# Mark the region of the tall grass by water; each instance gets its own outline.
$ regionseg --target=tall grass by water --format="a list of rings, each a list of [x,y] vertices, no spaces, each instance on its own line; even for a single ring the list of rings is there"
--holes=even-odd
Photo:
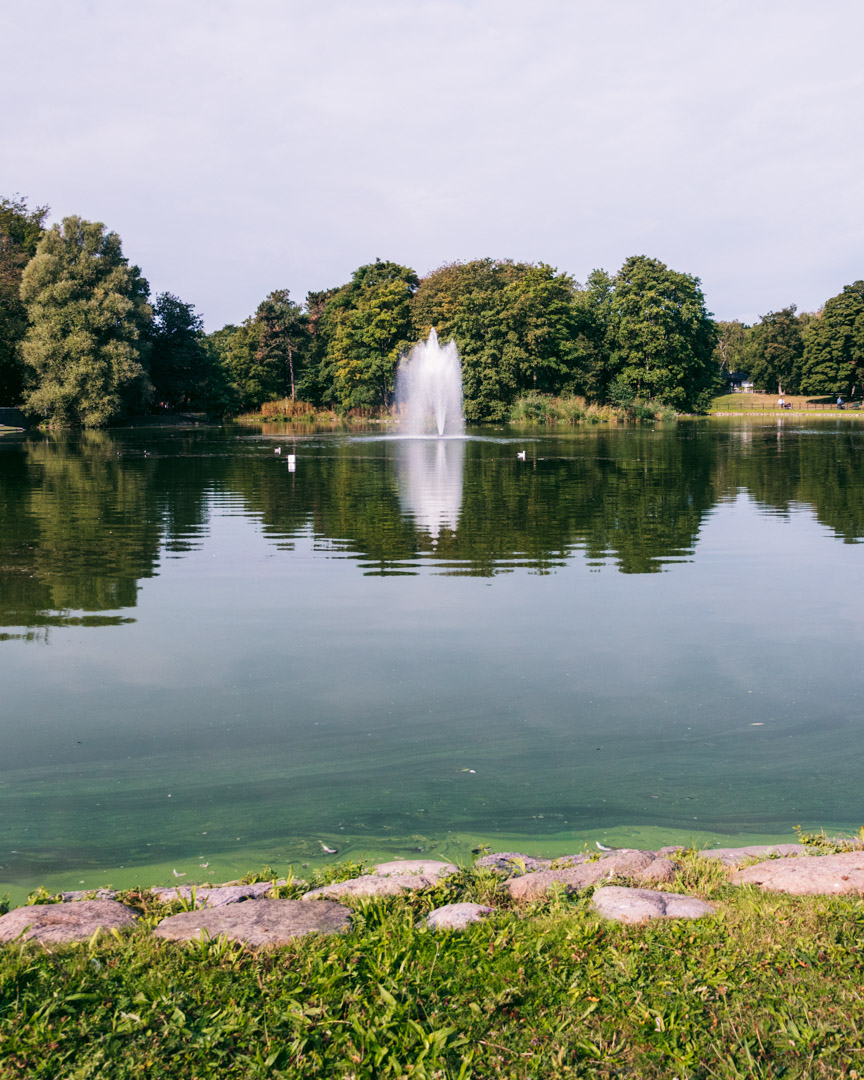
[[[638,399],[619,405],[588,403],[585,398],[577,395],[557,396],[536,392],[521,395],[513,404],[509,418],[513,424],[542,425],[613,424],[640,421],[670,420],[676,417],[674,410],[655,402]]]

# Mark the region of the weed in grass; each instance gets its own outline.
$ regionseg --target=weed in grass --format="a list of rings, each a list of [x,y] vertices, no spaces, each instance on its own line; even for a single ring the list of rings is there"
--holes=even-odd
[[[275,882],[279,875],[269,865],[265,865],[258,870],[248,872],[238,880],[240,884],[253,884],[271,881]]]
[[[730,889],[728,868],[718,859],[707,857],[694,849],[678,850],[675,856],[677,868],[675,880],[669,887],[670,891],[688,893],[707,900]]]
[[[55,894],[41,886],[30,892],[27,898],[26,905],[37,905],[56,904],[61,902],[61,898],[59,894]]]
[[[800,843],[816,854],[827,854],[851,852],[864,850],[864,827],[859,829],[857,835],[850,837],[828,837],[823,830],[818,833],[811,833],[803,831],[801,826],[796,826],[794,830]]]

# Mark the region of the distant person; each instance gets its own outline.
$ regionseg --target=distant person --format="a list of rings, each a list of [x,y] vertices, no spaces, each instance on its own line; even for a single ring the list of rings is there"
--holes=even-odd
[[[781,395],[778,400],[778,406],[781,410],[785,408],[785,402],[783,396]]]
[[[837,402],[837,408],[842,410],[844,407],[843,401],[842,397],[838,395]]]

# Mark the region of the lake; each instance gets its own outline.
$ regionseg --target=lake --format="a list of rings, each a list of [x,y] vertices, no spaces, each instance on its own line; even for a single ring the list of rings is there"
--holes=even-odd
[[[228,878],[268,863],[279,871],[332,858],[436,856],[469,860],[472,847],[561,855],[599,842],[622,846],[791,839],[794,826],[850,831],[864,823],[860,763],[864,754],[864,546],[864,431],[853,418],[795,423],[782,421],[708,420],[638,428],[476,429],[466,439],[406,440],[363,431],[318,433],[277,426],[164,428],[0,437],[0,891],[18,897],[37,884],[79,888]]]

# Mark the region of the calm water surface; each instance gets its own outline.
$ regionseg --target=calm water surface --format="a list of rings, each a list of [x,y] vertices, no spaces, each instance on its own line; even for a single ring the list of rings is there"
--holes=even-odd
[[[582,430],[564,435],[484,429],[463,440],[404,440],[371,435],[293,433],[287,429],[169,429],[0,439],[0,890],[162,881],[217,879],[267,863],[279,868],[322,860],[322,842],[345,856],[430,854],[464,857],[480,842],[549,854],[578,850],[597,839],[618,845],[788,836],[795,825],[849,830],[863,823],[864,430],[848,420],[798,426],[787,422],[696,422],[652,430]]]

